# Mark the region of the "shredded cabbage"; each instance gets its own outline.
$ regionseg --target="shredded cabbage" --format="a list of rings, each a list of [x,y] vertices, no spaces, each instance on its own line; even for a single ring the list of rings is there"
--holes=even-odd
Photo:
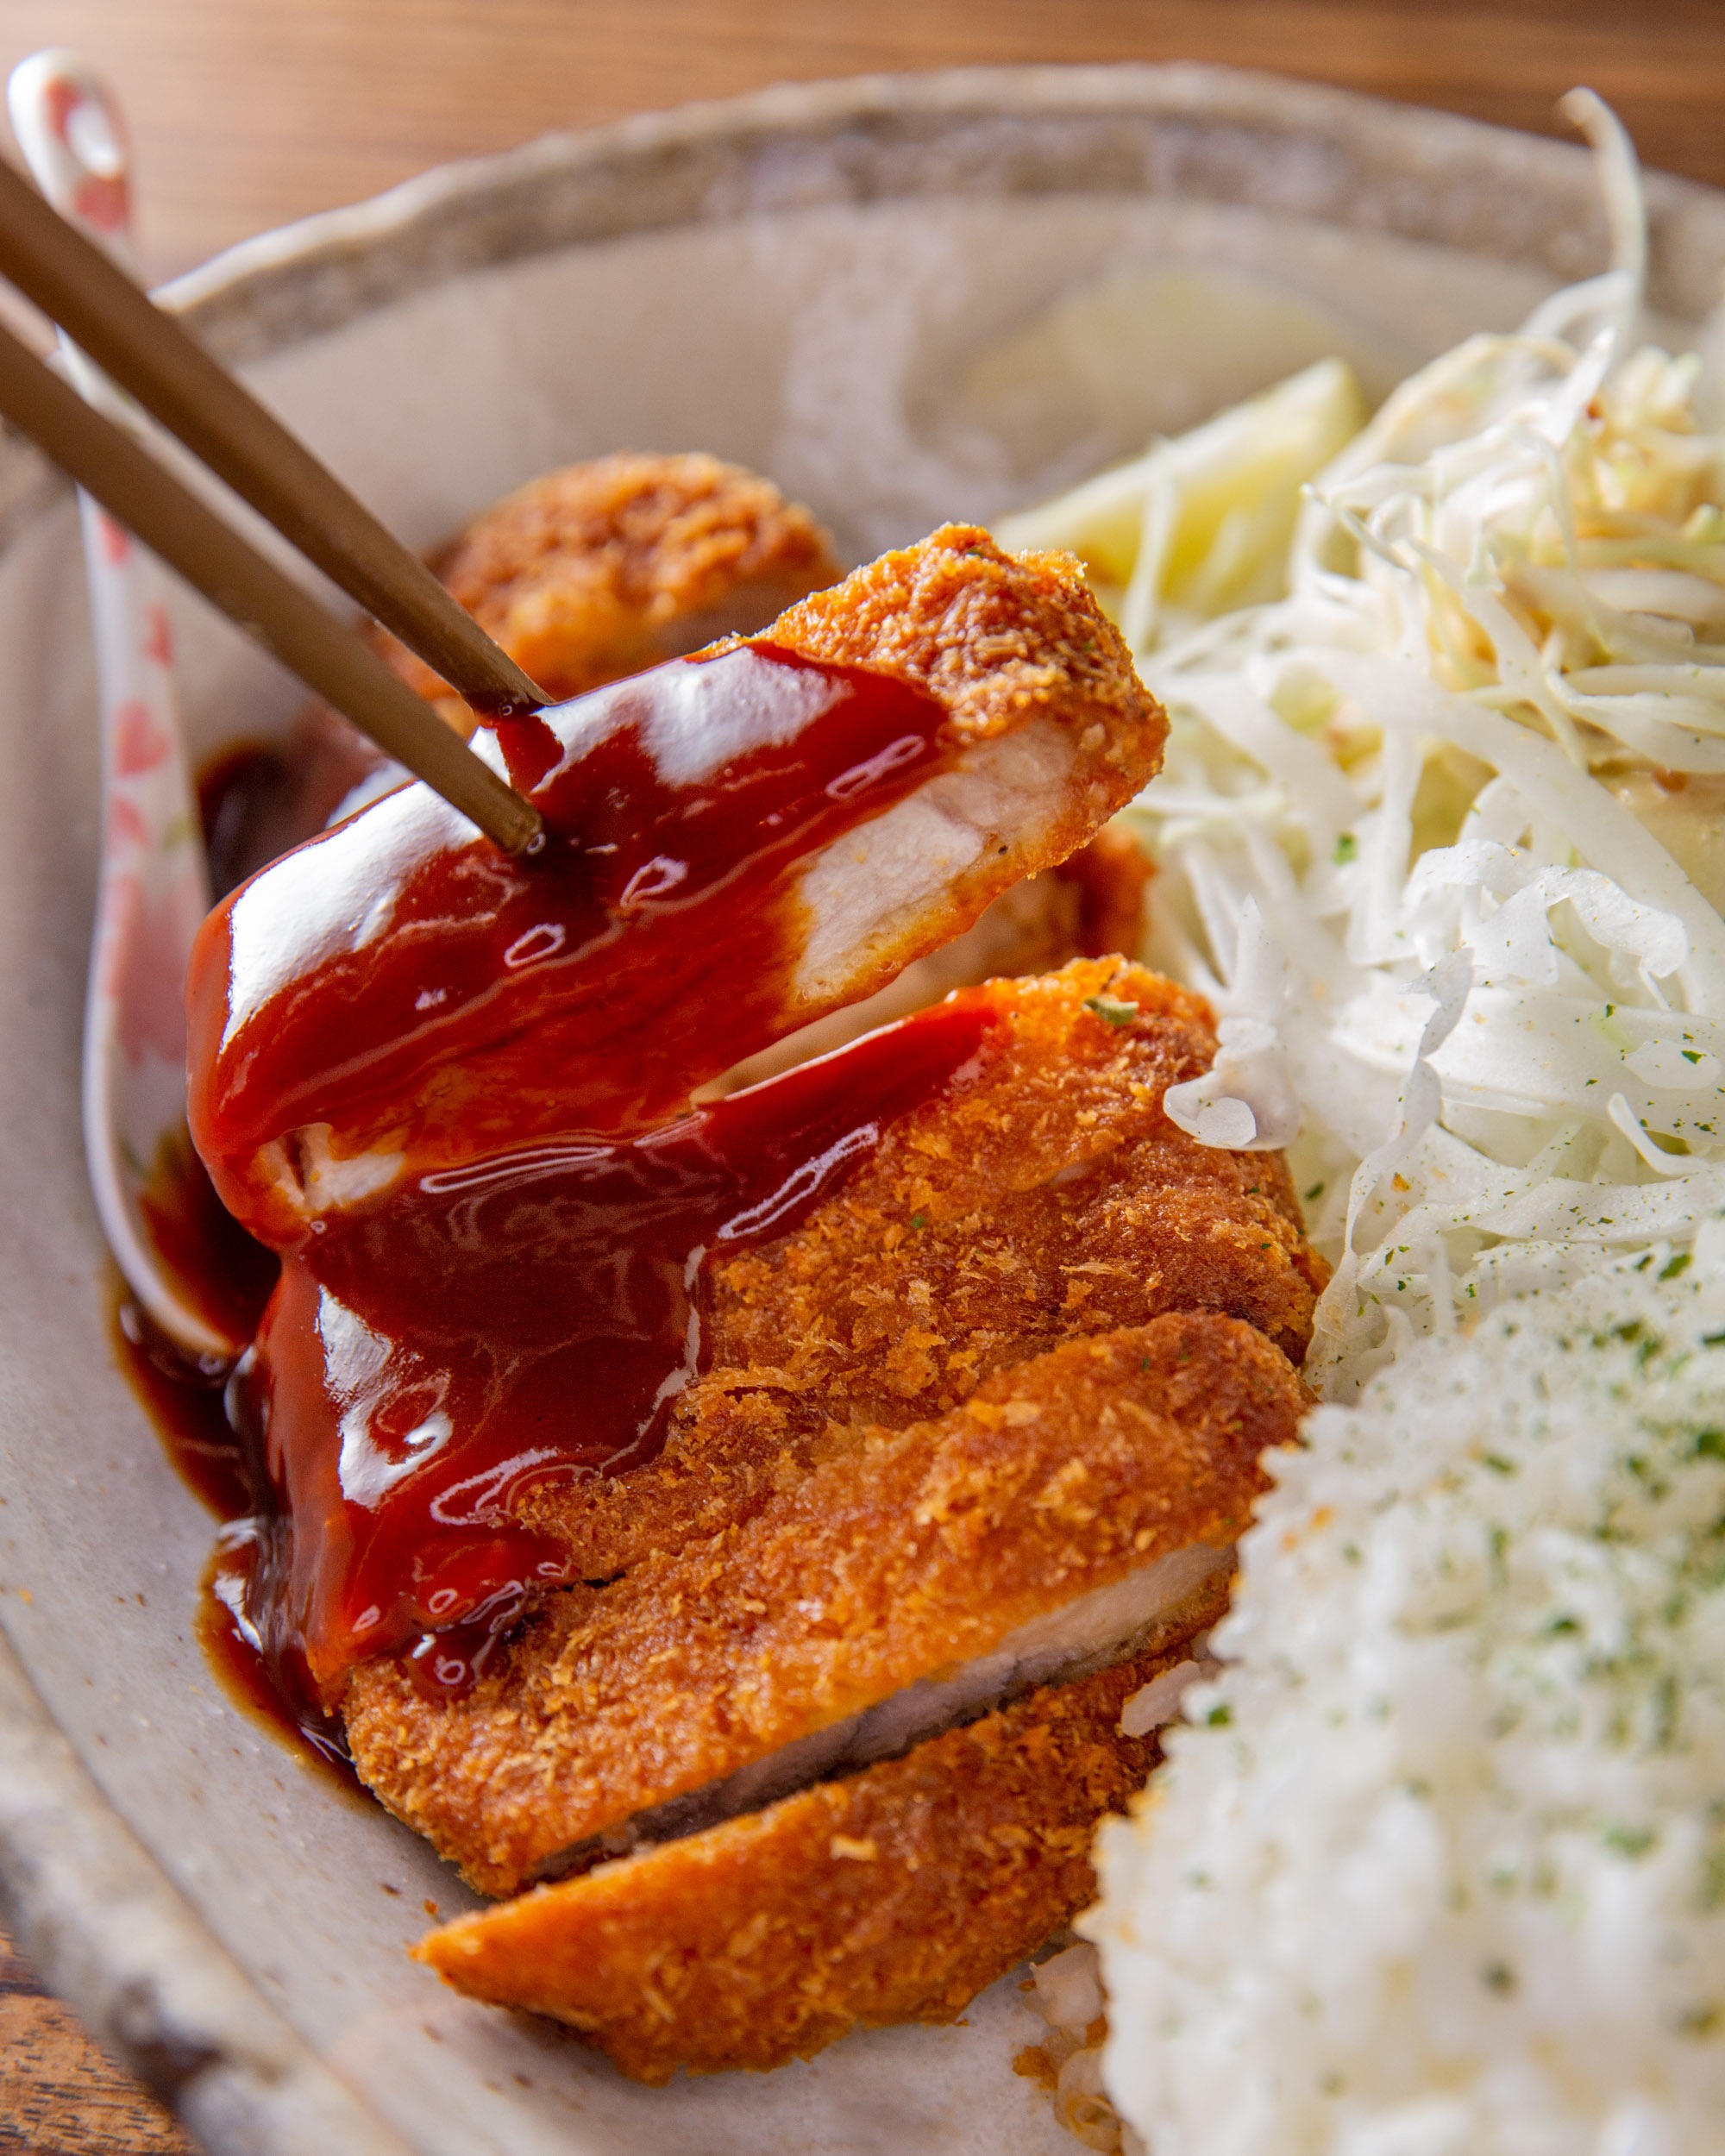
[[[1170,1114],[1205,1144],[1289,1147],[1315,1240],[1335,1263],[1308,1373],[1327,1397],[1349,1397],[1411,1337],[1448,1331],[1465,1310],[1646,1250],[1676,1263],[1725,1196],[1725,440],[1697,417],[1700,360],[1637,345],[1646,243],[1633,151],[1616,121],[1587,92],[1567,103],[1595,145],[1615,238],[1613,268],[1545,302],[1519,334],[1475,336],[1403,384],[1363,429],[1346,372],[1332,361],[999,530],[1013,545],[1070,545],[1082,555],[1172,722],[1164,770],[1130,811],[1158,862],[1150,958],[1212,997],[1226,1025],[1211,1076],[1170,1094]]]

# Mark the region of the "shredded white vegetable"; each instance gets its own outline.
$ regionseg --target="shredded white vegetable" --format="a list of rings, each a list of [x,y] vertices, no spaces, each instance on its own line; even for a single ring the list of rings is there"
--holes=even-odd
[[[1615,248],[1614,268],[1546,302],[1518,335],[1477,335],[1407,382],[1351,441],[1356,392],[1333,361],[1000,530],[1012,544],[1071,545],[1085,557],[1173,723],[1164,770],[1132,811],[1158,861],[1151,958],[1210,995],[1229,1025],[1215,1071],[1170,1097],[1170,1114],[1206,1144],[1287,1143],[1316,1239],[1336,1264],[1308,1374],[1328,1397],[1348,1397],[1403,1344],[1512,1290],[1569,1278],[1637,1247],[1684,1248],[1725,1203],[1725,442],[1697,417],[1700,360],[1637,346],[1645,244],[1634,156],[1617,122],[1587,92],[1568,103],[1596,147]],[[1276,580],[1283,595],[1222,613],[1214,600]]]

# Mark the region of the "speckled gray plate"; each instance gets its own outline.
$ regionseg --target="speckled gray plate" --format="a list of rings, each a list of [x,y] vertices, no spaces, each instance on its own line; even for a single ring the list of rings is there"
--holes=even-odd
[[[636,121],[431,174],[382,199],[248,244],[178,285],[171,297],[411,542],[426,542],[538,469],[612,448],[706,448],[758,467],[811,502],[857,555],[955,515],[988,517],[1300,362],[1317,334],[1385,379],[1476,327],[1510,324],[1552,285],[1602,264],[1604,227],[1580,151],[1347,95],[1208,69],[1095,69],[973,72],[806,87]],[[424,1848],[386,1817],[306,1774],[229,1708],[201,1663],[189,1626],[211,1524],[169,1469],[107,1348],[104,1257],[79,1156],[76,1055],[97,829],[91,676],[74,528],[65,493],[31,452],[0,448],[0,722],[9,780],[0,796],[0,1865],[9,1909],[51,1981],[161,2089],[211,2151],[718,2156],[915,2150],[919,2156],[1070,2156],[1041,2096],[1009,2067],[1035,2028],[1008,1979],[955,2028],[872,2034],[782,2072],[635,2089],[556,2032],[464,2004],[404,1957],[429,1899],[452,1911],[468,1897]],[[1189,265],[1220,284],[1227,336],[1194,339],[1183,382],[1164,351],[1106,395],[1034,325],[1064,298]],[[292,687],[189,600],[178,620],[188,708],[201,745],[269,730],[293,705]],[[1652,304],[1681,333],[1714,303],[1725,266],[1725,197],[1655,180]],[[1003,348],[1021,354],[1007,392],[978,361]]]

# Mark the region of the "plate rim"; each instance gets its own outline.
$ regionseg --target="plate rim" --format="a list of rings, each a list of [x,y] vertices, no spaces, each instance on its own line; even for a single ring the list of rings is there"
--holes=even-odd
[[[262,359],[462,272],[568,246],[736,216],[743,210],[952,193],[1074,192],[1083,159],[1111,146],[1118,192],[1138,152],[1137,192],[1294,210],[1317,221],[1458,248],[1492,202],[1497,260],[1529,263],[1565,283],[1603,264],[1607,226],[1584,146],[1372,93],[1214,63],[1119,61],[905,71],[788,84],[543,135],[511,149],[443,162],[361,203],[317,213],[241,241],[156,290],[230,366]],[[1699,320],[1725,287],[1725,188],[1647,168],[1649,304],[1667,316]],[[31,444],[0,437],[0,553],[66,486]],[[1253,165],[1276,140],[1322,143],[1332,169],[1302,175],[1306,198],[1294,202],[1260,184]],[[966,172],[954,170],[951,135],[1041,122],[1041,141]]]
[[[1070,191],[1085,124],[1189,130],[1185,150],[1223,149],[1230,187],[1199,197],[1286,207],[1284,197],[1260,188],[1241,152],[1277,137],[1317,138],[1344,158],[1296,210],[1396,236],[1462,244],[1454,222],[1433,215],[1436,184],[1463,184],[1476,196],[1513,182],[1547,207],[1543,221],[1522,215],[1501,229],[1520,241],[1501,255],[1571,279],[1602,263],[1607,228],[1585,146],[1359,91],[1207,62],[1124,62],[967,67],[799,82],[543,135],[511,149],[445,162],[358,204],[319,213],[239,242],[158,291],[228,359],[258,357],[470,266],[521,258],[588,240],[735,216],[742,210],[960,192],[1040,194]],[[1683,316],[1684,293],[1716,292],[1725,266],[1725,190],[1648,167],[1649,304]],[[1065,122],[1072,140],[1046,139],[1012,172],[956,172],[949,162],[920,164],[916,154],[963,122]],[[743,198],[728,189],[740,166],[807,142],[831,150],[842,136],[850,154],[817,177],[803,167]],[[1413,179],[1421,185],[1359,215],[1361,178]],[[499,241],[500,220],[548,193],[554,199]],[[1201,161],[1189,154],[1158,179],[1192,179]],[[1151,185],[1138,191],[1190,194],[1188,188]]]

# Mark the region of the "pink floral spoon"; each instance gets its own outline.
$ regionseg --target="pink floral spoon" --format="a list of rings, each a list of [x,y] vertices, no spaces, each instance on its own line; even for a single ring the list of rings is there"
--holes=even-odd
[[[192,1357],[225,1362],[241,1350],[247,1330],[243,1312],[217,1309],[194,1286],[193,1251],[207,1238],[215,1206],[191,1152],[185,1129],[184,981],[192,938],[211,901],[199,816],[174,693],[165,571],[95,500],[78,496],[98,672],[103,796],[102,855],[85,1020],[82,1116],[88,1169],[101,1225],[129,1288],[156,1326]],[[44,197],[134,275],[127,136],[116,101],[86,63],[72,52],[49,49],[20,64],[8,85],[13,131]],[[135,408],[62,334],[63,362],[81,394],[110,418],[135,427]]]

